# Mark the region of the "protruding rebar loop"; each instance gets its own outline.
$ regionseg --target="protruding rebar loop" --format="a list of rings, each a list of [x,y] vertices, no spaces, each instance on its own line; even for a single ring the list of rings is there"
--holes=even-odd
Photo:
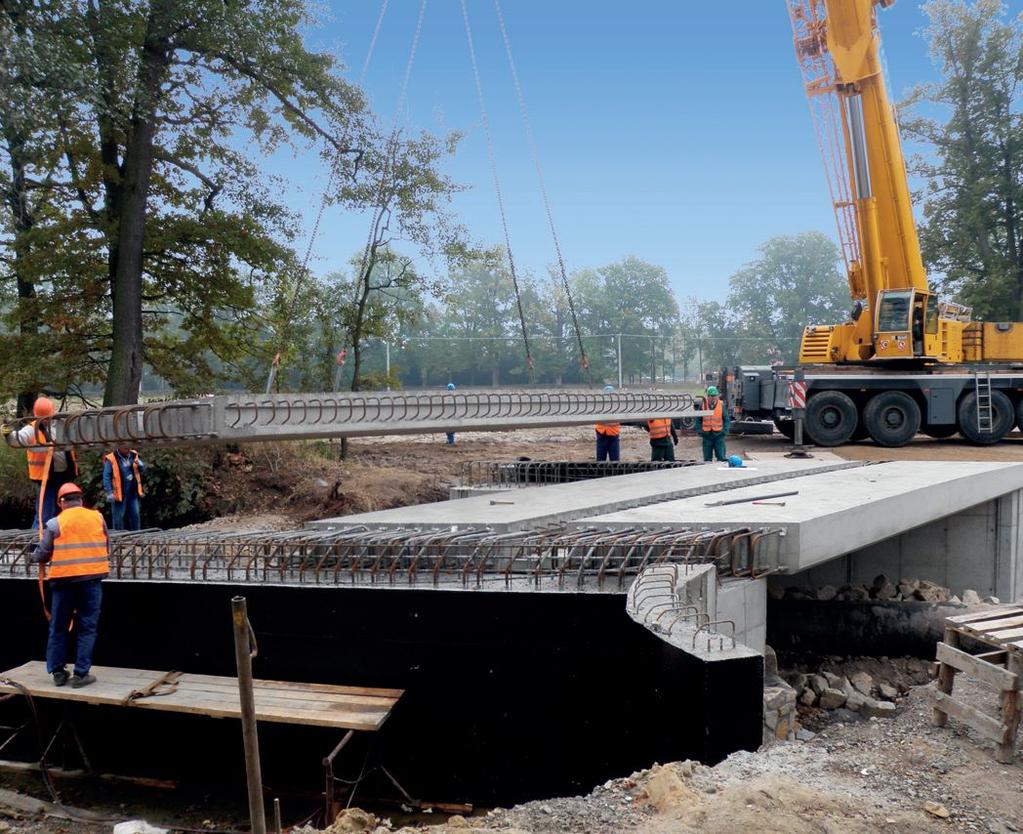
[[[730,637],[733,650],[736,645],[735,633],[736,635],[736,625],[733,619],[720,619],[706,622],[699,627],[694,634],[692,640],[692,647],[695,651],[697,639],[700,633],[706,631],[710,631],[713,627],[727,624],[732,626],[732,635],[723,635],[718,632],[708,637],[707,651],[710,651],[713,638],[715,635],[720,639],[719,646],[719,650],[723,650],[723,641],[725,637]]]

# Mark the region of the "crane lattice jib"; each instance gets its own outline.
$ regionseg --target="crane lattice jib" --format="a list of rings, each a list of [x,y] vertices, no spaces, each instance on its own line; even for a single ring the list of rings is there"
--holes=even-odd
[[[802,74],[825,168],[828,186],[835,213],[842,257],[848,274],[861,262],[855,203],[851,191],[852,164],[847,151],[845,112],[836,90],[837,76],[835,66],[827,47],[827,13],[825,0],[789,0],[788,6],[793,29],[796,55]]]

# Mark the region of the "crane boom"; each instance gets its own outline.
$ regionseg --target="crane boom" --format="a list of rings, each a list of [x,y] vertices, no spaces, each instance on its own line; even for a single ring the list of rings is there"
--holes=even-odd
[[[923,358],[961,362],[961,353],[949,355],[947,334],[963,331],[962,309],[941,308],[931,293],[920,250],[896,116],[890,103],[881,61],[877,9],[892,6],[896,0],[788,0],[797,54],[814,114],[829,175],[851,295],[855,303],[851,321],[836,326],[806,328],[800,361],[852,361]]]

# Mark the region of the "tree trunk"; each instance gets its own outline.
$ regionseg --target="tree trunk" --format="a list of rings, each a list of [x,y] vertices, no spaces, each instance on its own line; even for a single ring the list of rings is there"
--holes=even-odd
[[[35,286],[26,273],[27,244],[26,235],[35,226],[35,217],[29,205],[26,184],[25,136],[9,119],[5,117],[3,128],[11,166],[11,189],[5,196],[11,213],[14,232],[14,273],[16,280],[18,299],[18,326],[21,337],[30,337],[38,334],[39,324],[34,305],[36,295]],[[38,391],[20,391],[17,396],[17,415],[22,416],[31,414]]]
[[[143,45],[138,77],[135,108],[126,142],[125,159],[120,195],[121,201],[117,232],[117,256],[112,288],[113,341],[104,398],[106,406],[133,404],[137,402],[143,372],[144,356],[142,321],[142,270],[148,194],[153,166],[153,147],[156,130],[156,110],[162,82],[166,74],[170,47],[166,40],[153,32],[154,18],[158,11],[154,10],[149,19],[150,30]]]

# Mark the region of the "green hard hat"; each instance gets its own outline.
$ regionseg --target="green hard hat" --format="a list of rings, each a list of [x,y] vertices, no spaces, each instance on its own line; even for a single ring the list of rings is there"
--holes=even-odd
[[[709,386],[706,390],[706,394],[709,396],[718,396],[718,389],[714,386]]]

